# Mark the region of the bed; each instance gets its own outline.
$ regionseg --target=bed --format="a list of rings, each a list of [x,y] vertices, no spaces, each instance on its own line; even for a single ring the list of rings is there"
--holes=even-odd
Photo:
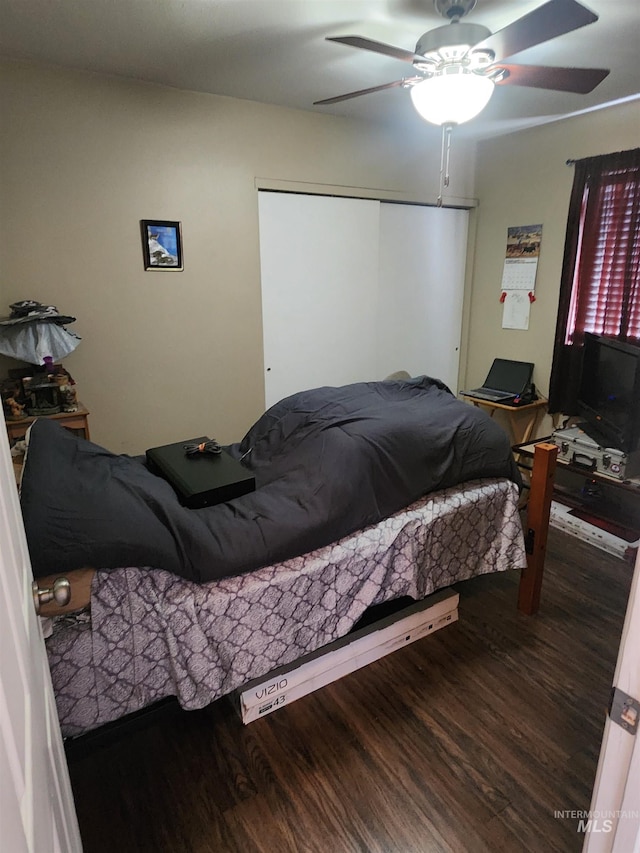
[[[257,491],[203,511],[184,509],[167,483],[149,472],[140,460],[116,455],[43,421],[33,425],[21,485],[21,504],[35,576],[92,567],[90,610],[57,619],[47,645],[60,720],[64,736],[81,734],[174,695],[187,710],[202,707],[249,681],[347,634],[369,607],[407,596],[415,600],[479,574],[525,567],[526,558],[518,505],[521,482],[505,432],[481,411],[456,399],[441,382],[427,377],[309,390],[280,402],[261,417],[240,442],[225,449],[255,474]]]

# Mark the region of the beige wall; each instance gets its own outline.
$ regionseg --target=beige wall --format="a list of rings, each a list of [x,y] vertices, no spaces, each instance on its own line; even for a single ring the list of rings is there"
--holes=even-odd
[[[4,219],[1,252],[0,314],[16,299],[34,298],[79,318],[72,327],[84,340],[64,362],[78,383],[80,397],[91,411],[92,438],[117,452],[137,453],[153,445],[207,433],[224,442],[238,439],[263,410],[263,374],[256,178],[266,182],[334,185],[361,188],[361,194],[433,202],[438,192],[440,131],[421,122],[393,131],[328,116],[95,76],[9,63],[0,65],[0,181]],[[180,219],[183,230],[185,270],[175,273],[143,271],[139,219]],[[473,148],[454,140],[450,196],[472,197],[474,175]],[[12,363],[4,358],[0,372]]]
[[[21,64],[0,64],[0,213],[3,237],[0,247],[0,314],[16,299],[37,298],[79,318],[73,328],[84,340],[64,362],[78,382],[80,397],[91,410],[92,437],[115,451],[136,453],[151,445],[207,432],[224,442],[238,439],[264,408],[257,203],[257,186],[330,186],[347,193],[432,202],[438,190],[440,131],[422,123],[392,130],[318,114]],[[449,197],[481,199],[470,233],[476,234],[462,363],[469,365],[462,386],[481,382],[494,355],[535,361],[535,380],[545,395],[548,388],[566,219],[573,172],[565,160],[637,146],[640,127],[636,102],[481,143],[475,164],[473,147],[454,137]],[[529,331],[502,330],[499,296],[507,226],[543,222],[543,243]],[[179,274],[143,271],[138,220],[143,218],[182,220],[186,269]],[[0,374],[15,364],[0,357]]]
[[[484,142],[478,145],[476,191],[479,201],[477,212],[477,231],[471,290],[466,387],[473,387],[484,379],[493,357],[502,357],[535,362],[534,380],[544,396],[548,395],[568,207],[574,172],[565,161],[636,147],[640,144],[640,112],[636,101]],[[543,224],[541,251],[536,279],[536,301],[531,307],[529,331],[501,329],[502,309],[499,299],[508,226]],[[548,431],[551,422],[544,420],[538,434]]]

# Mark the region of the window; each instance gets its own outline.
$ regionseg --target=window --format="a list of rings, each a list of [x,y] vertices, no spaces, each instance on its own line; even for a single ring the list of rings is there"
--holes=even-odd
[[[640,345],[640,149],[626,151],[577,161],[569,211],[550,389],[549,411],[571,414],[575,412],[575,396],[579,381],[584,333],[593,332]]]

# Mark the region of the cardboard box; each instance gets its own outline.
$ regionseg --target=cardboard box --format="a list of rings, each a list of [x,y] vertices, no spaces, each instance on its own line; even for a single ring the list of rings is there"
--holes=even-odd
[[[640,544],[640,540],[631,541],[616,535],[604,528],[591,523],[574,515],[572,508],[554,499],[551,504],[550,511],[550,525],[565,532],[575,536],[615,556],[634,563],[638,548]]]
[[[459,594],[448,588],[433,595],[373,624],[352,633],[288,665],[280,667],[263,677],[249,682],[236,692],[235,698],[242,720],[246,724],[302,697],[449,624],[457,621]]]

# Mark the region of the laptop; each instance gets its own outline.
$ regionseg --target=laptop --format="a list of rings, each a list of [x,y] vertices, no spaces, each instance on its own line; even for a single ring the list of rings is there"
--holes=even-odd
[[[460,392],[462,395],[487,401],[508,404],[528,393],[530,389],[534,365],[531,363],[495,358],[483,385],[479,388]]]

